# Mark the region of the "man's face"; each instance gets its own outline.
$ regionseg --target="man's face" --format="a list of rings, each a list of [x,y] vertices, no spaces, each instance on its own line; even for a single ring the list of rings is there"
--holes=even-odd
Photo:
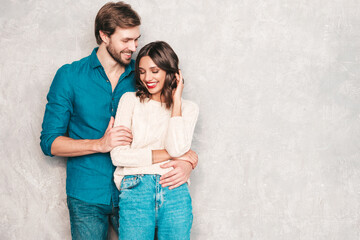
[[[109,42],[106,47],[107,50],[111,57],[121,65],[128,65],[131,61],[132,54],[135,52],[138,45],[138,40],[140,36],[140,30],[139,26],[131,28],[123,28],[117,27],[115,31],[109,38]]]

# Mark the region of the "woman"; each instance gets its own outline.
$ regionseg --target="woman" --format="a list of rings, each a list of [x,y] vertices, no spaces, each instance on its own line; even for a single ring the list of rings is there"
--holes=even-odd
[[[197,104],[181,99],[184,84],[181,72],[178,67],[178,57],[170,46],[164,42],[152,42],[143,47],[140,51],[136,60],[135,73],[137,89],[137,93],[126,93],[120,100],[114,126],[123,125],[132,130],[133,140],[131,146],[120,146],[111,151],[112,162],[117,167],[114,174],[114,180],[120,192],[119,211],[120,218],[119,239],[154,239],[155,233],[158,239],[190,239],[190,231],[192,223],[192,209],[190,196],[187,183],[173,189],[159,185],[161,175],[169,172],[171,168],[164,169],[159,166],[166,162],[181,156],[189,151],[198,114]]]

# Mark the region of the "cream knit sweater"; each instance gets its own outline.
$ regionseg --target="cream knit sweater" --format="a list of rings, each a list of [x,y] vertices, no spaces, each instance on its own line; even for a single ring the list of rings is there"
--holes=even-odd
[[[116,168],[114,175],[114,180],[118,189],[120,189],[121,180],[125,175],[142,174],[157,174],[162,175],[170,171],[172,168],[163,169],[159,166],[167,162],[152,164],[152,150],[166,149],[170,156],[174,157],[178,157],[186,153],[190,148],[195,125],[198,117],[198,107],[195,103],[186,100],[182,100],[182,117],[171,117],[171,109],[166,109],[165,104],[152,100],[146,99],[142,104],[134,92],[129,92],[124,94],[120,100],[116,115],[114,126],[123,125],[132,130],[133,138],[132,145],[115,147],[111,152],[111,157],[113,164]]]

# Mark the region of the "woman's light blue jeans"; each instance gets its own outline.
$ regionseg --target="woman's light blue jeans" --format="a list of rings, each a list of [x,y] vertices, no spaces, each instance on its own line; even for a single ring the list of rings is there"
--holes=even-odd
[[[186,183],[175,189],[169,190],[168,187],[163,188],[159,183],[160,179],[160,175],[130,175],[124,177],[121,184],[119,204],[119,240],[154,240],[155,236],[160,240],[185,240],[190,239],[190,232],[193,220],[191,199],[188,187]]]

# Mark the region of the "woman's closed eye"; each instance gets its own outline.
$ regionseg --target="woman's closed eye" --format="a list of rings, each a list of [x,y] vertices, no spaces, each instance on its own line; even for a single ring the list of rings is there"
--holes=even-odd
[[[151,71],[153,74],[155,74],[159,73],[159,70],[155,70]],[[146,71],[139,71],[139,75],[140,73],[141,75],[146,73]]]

